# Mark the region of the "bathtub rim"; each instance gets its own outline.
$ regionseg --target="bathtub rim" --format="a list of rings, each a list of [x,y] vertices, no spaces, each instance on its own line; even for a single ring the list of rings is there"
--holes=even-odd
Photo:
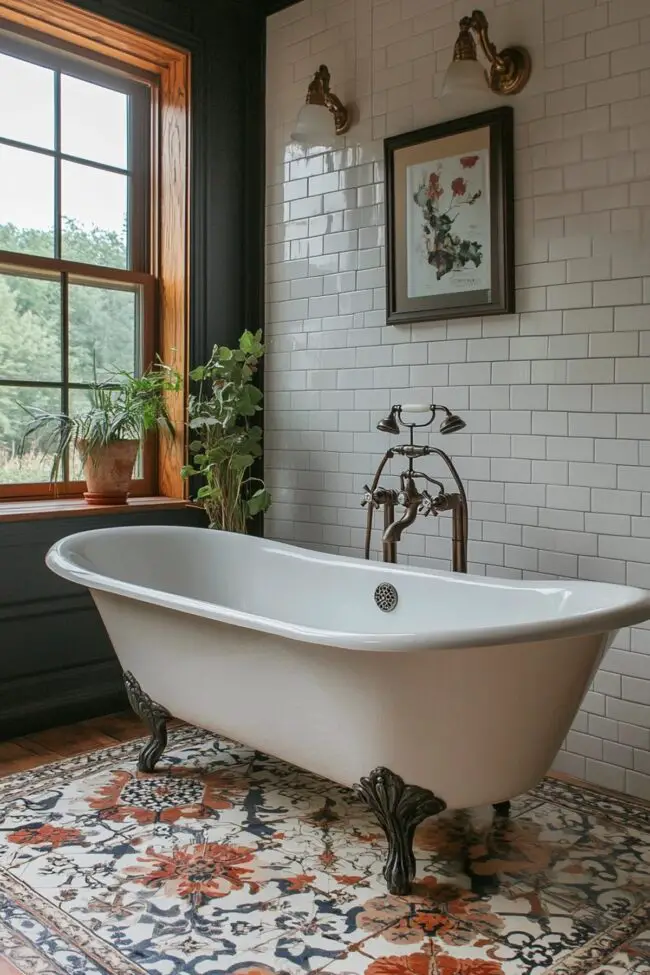
[[[541,642],[548,640],[608,633],[650,619],[650,592],[633,587],[579,580],[516,580],[467,574],[459,575],[448,571],[368,561],[360,558],[323,553],[280,542],[247,536],[236,536],[241,544],[255,543],[318,562],[346,561],[385,577],[409,575],[451,578],[463,584],[500,584],[514,590],[560,585],[568,589],[606,586],[620,591],[627,598],[617,606],[575,613],[570,616],[524,622],[460,627],[456,630],[409,633],[391,633],[330,630],[287,622],[121,580],[89,570],[74,560],[74,540],[83,537],[123,534],[165,534],[170,535],[204,533],[210,529],[182,526],[134,526],[96,529],[71,534],[54,543],[44,558],[49,569],[66,580],[86,587],[92,591],[104,592],[223,623],[264,632],[296,641],[355,650],[398,652],[451,649]]]

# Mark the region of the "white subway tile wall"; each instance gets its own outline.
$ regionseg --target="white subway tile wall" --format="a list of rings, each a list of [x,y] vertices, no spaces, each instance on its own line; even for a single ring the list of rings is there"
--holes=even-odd
[[[503,103],[489,94],[462,103],[439,98],[460,18],[472,8],[463,0],[304,0],[268,19],[266,477],[275,499],[265,525],[268,536],[346,555],[362,554],[365,513],[359,499],[390,440],[374,428],[393,403],[407,400],[445,403],[467,419],[467,430],[443,439],[429,435],[456,459],[470,498],[470,572],[515,578],[582,578],[650,587],[650,5],[647,0],[482,0],[496,43],[523,43],[531,49],[535,71],[525,92],[511,101],[515,112],[517,315],[386,327],[383,138]],[[650,624],[619,633],[610,649],[555,764],[557,769],[595,783],[650,799]],[[291,144],[290,133],[310,78],[321,62],[331,69],[333,90],[353,107],[353,127],[337,148],[306,154]],[[450,568],[450,519],[419,519],[403,536],[399,559],[416,565]]]

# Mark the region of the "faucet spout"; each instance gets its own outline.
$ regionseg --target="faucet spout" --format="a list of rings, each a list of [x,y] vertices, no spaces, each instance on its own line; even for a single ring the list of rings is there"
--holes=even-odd
[[[383,533],[382,540],[385,543],[395,543],[400,541],[402,534],[406,528],[413,524],[418,514],[419,500],[416,500],[409,503],[403,515],[387,527]]]

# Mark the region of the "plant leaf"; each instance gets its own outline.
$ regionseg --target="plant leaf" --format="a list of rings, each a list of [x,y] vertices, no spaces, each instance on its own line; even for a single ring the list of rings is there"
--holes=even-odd
[[[252,454],[248,453],[249,454],[237,454],[232,457],[231,462],[232,467],[236,470],[239,471],[243,470],[252,465],[254,458]]]
[[[271,503],[271,496],[267,489],[263,488],[256,491],[248,501],[247,504],[249,513],[253,516],[268,509]]]

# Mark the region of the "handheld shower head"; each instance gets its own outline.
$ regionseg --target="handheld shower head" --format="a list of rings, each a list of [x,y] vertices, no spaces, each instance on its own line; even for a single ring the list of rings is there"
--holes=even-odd
[[[447,415],[440,425],[440,433],[444,435],[455,432],[458,432],[466,427],[466,423],[459,416],[448,412]]]
[[[390,413],[377,424],[377,430],[394,435],[398,435],[400,431],[397,418],[398,407],[392,407]]]

